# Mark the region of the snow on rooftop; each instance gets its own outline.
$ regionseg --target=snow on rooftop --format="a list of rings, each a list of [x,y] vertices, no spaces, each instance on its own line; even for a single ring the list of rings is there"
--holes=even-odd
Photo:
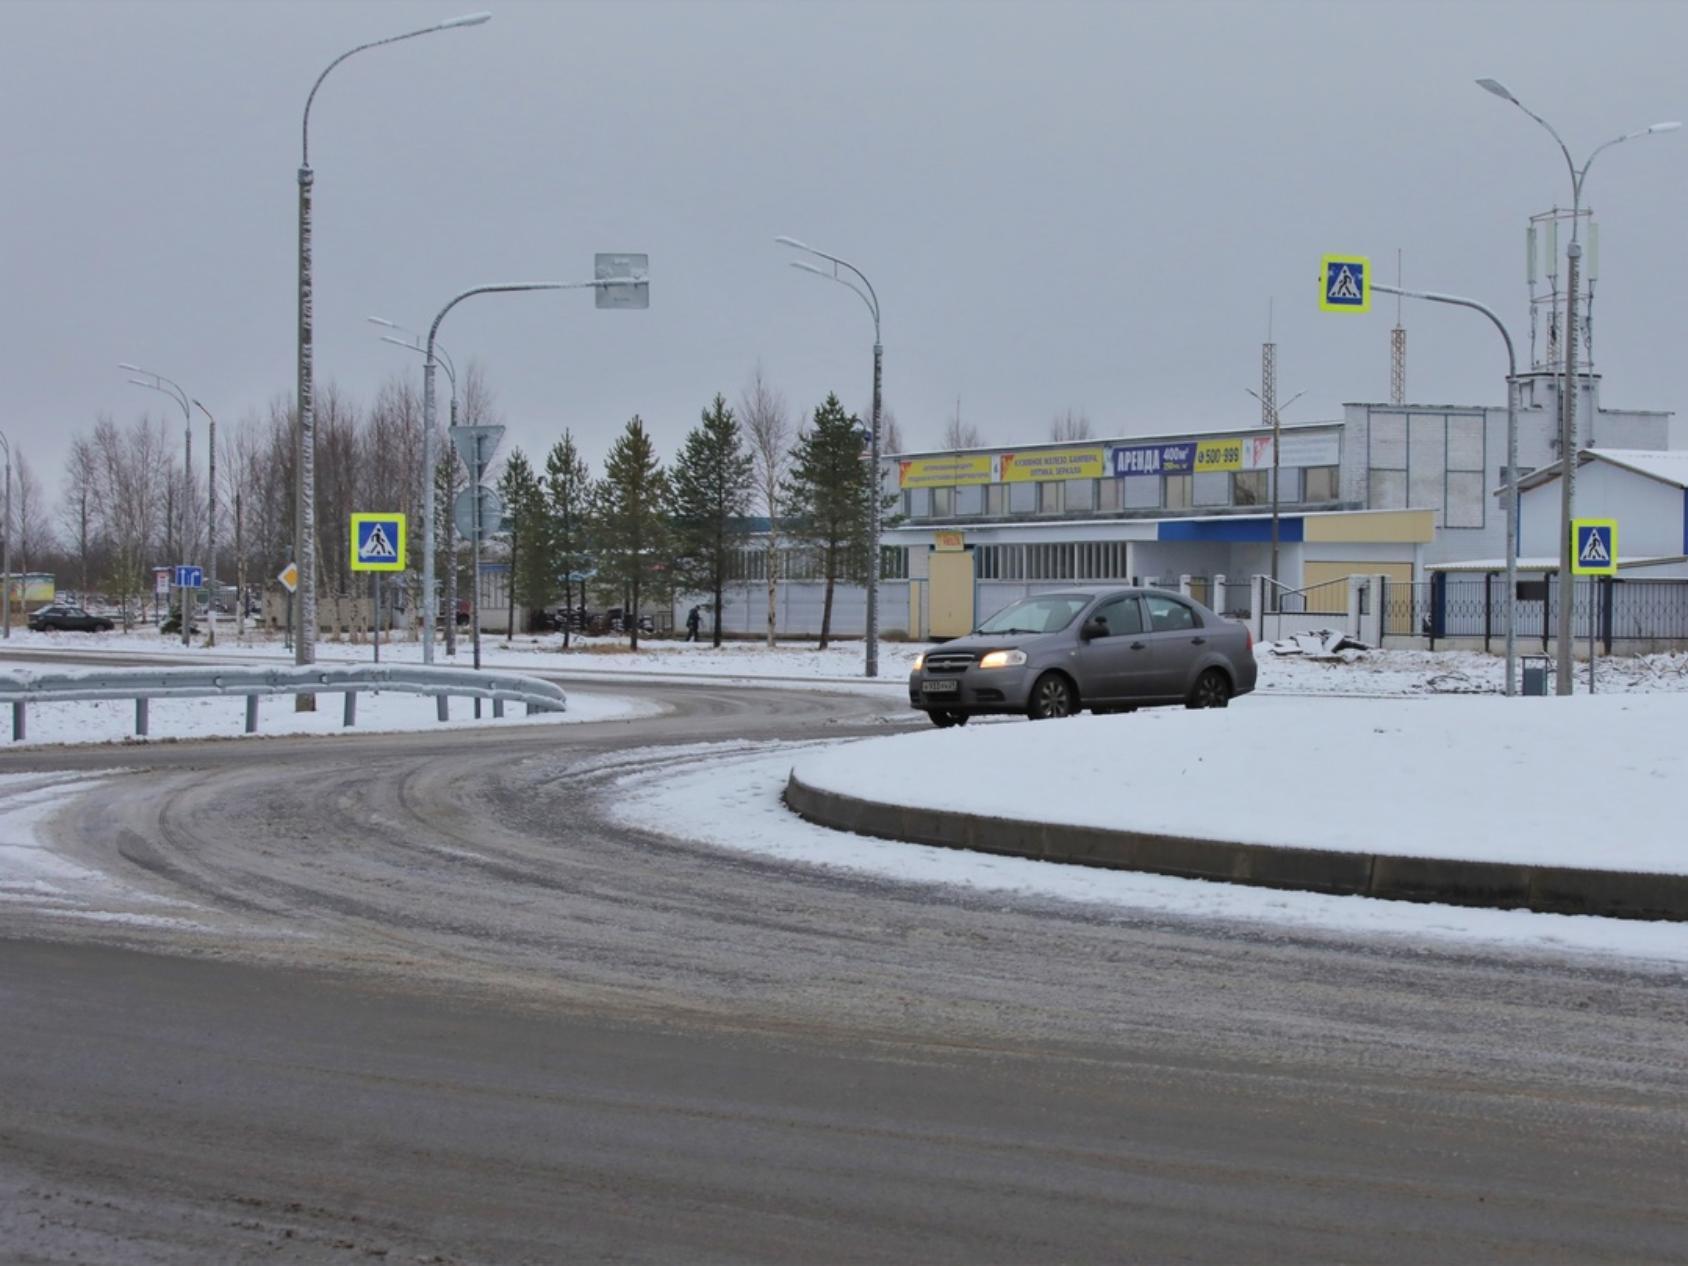
[[[1591,458],[1608,462],[1683,488],[1688,488],[1688,450],[1648,450],[1595,448],[1583,451]]]

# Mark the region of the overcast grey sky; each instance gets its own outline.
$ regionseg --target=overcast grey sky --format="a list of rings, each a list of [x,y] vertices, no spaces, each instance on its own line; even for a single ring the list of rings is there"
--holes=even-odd
[[[494,21],[358,55],[331,75],[312,112],[316,199],[317,374],[366,400],[384,377],[421,360],[379,342],[367,313],[421,326],[457,290],[482,282],[587,278],[594,250],[648,251],[653,277],[649,312],[598,312],[586,292],[469,300],[441,333],[458,359],[483,358],[516,441],[533,451],[572,426],[595,464],[629,414],[642,414],[668,458],[716,390],[734,398],[757,359],[793,402],[812,407],[829,389],[865,411],[872,325],[856,297],[791,269],[773,236],[788,233],[854,260],[883,299],[887,397],[912,448],[933,445],[955,401],[992,442],[1042,439],[1053,412],[1082,408],[1104,436],[1251,422],[1268,298],[1276,297],[1281,392],[1308,391],[1286,419],[1334,417],[1342,401],[1387,399],[1390,303],[1366,317],[1321,315],[1313,290],[1321,251],[1405,252],[1407,282],[1489,300],[1527,340],[1522,238],[1527,215],[1569,198],[1563,160],[1540,128],[1471,82],[1491,74],[1552,120],[1577,153],[1634,126],[1688,116],[1688,4],[1185,3],[538,3],[519,0],[393,0],[381,3],[10,3],[0,52],[5,197],[0,422],[55,490],[67,436],[107,410],[123,420],[166,403],[126,384],[119,359],[157,367],[233,421],[294,385],[295,188],[301,108],[315,75],[349,46],[485,6]],[[1587,187],[1603,226],[1595,349],[1608,405],[1681,409],[1687,131],[1608,151]],[[1478,317],[1409,308],[1409,397],[1442,402],[1501,402],[1501,352]]]

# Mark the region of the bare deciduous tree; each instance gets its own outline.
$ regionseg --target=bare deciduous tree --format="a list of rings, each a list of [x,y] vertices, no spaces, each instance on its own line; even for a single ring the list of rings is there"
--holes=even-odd
[[[749,438],[755,465],[756,486],[769,520],[769,530],[766,547],[767,618],[766,636],[768,647],[774,647],[776,634],[778,565],[781,533],[781,490],[790,470],[792,433],[788,409],[784,396],[767,381],[759,362],[740,397],[740,415]]]
[[[961,403],[958,397],[954,413],[946,421],[942,437],[941,447],[946,450],[959,450],[985,447],[985,442],[981,433],[975,424],[963,422],[961,412]]]
[[[1068,407],[1064,412],[1056,414],[1050,421],[1050,439],[1055,442],[1076,442],[1094,439],[1094,431],[1090,420],[1085,412]]]

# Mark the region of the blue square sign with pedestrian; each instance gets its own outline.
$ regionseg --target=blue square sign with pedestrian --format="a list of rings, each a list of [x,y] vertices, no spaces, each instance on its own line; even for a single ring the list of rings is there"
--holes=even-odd
[[[1574,575],[1615,575],[1617,571],[1617,524],[1615,520],[1599,519],[1578,519],[1572,521],[1572,571]]]
[[[355,571],[401,571],[405,569],[406,547],[406,517],[398,513],[360,513],[352,515],[351,568]]]

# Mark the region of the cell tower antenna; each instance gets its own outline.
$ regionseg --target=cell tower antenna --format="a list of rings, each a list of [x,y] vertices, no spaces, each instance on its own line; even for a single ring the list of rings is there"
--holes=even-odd
[[[1401,296],[1397,294],[1397,321],[1391,332],[1391,404],[1402,406],[1405,402],[1406,360],[1406,333],[1402,320]],[[1402,251],[1397,250],[1397,290],[1402,286]]]

